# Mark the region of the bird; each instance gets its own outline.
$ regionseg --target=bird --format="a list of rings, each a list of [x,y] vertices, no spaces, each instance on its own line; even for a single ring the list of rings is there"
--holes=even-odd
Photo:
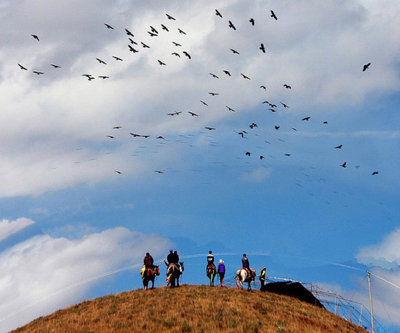
[[[216,9],[215,10],[215,15],[216,15],[222,18],[223,17],[220,12]]]
[[[169,30],[165,25],[161,24],[162,29],[168,32],[169,32]]]
[[[159,136],[155,139],[161,139],[166,140],[163,136]]]
[[[118,174],[122,174],[122,172],[117,170],[114,171]]]
[[[291,86],[286,84],[283,85],[283,86],[288,89],[291,89]]]
[[[176,46],[178,47],[182,46],[182,45],[178,43],[173,41],[172,43]]]
[[[252,17],[249,21],[252,25],[253,27],[255,24],[255,22],[253,18]]]
[[[297,129],[292,127],[292,130],[297,131]]]
[[[245,155],[247,156],[251,156],[251,153],[250,152],[246,152]]]
[[[266,53],[265,48],[263,43],[261,43],[259,49],[264,53]]]
[[[142,42],[141,43],[144,49],[145,48],[151,48],[149,46]]]
[[[272,108],[267,109],[270,110],[272,112],[276,112],[276,110]]]
[[[229,27],[233,29],[234,30],[236,30],[236,28],[230,20],[229,21]]]
[[[192,116],[194,116],[198,117],[198,114],[197,114],[193,112],[189,111],[188,113]]]
[[[152,37],[158,36],[158,34],[148,31],[148,34]]]
[[[289,106],[287,104],[280,102],[284,107],[285,108],[289,108]]]
[[[272,11],[274,10],[269,11],[271,12],[271,17],[275,19],[276,20],[278,20],[274,12]]]
[[[274,128],[277,130],[279,130],[280,126],[275,125]]]
[[[49,64],[53,67],[56,68],[61,68],[61,66],[53,64]]]
[[[257,124],[253,122],[253,123],[248,126],[252,129],[255,127],[259,127],[258,126]]]
[[[232,112],[234,112],[236,111],[232,108],[228,106],[226,106],[227,109]]]
[[[109,77],[110,76],[101,75],[97,77],[100,77],[98,78],[104,79],[108,79]]]
[[[134,53],[140,52],[134,48],[130,45],[128,45],[129,51],[130,51]]]
[[[250,80],[250,78],[242,73],[241,74],[244,79],[246,79]]]
[[[269,106],[273,108],[277,107],[277,105],[270,103],[269,102]]]
[[[216,75],[212,73],[208,73],[214,78],[215,78],[219,79],[220,78]]]
[[[89,74],[82,74],[82,76],[87,77],[89,81],[96,79],[91,75]]]
[[[132,38],[128,38],[131,44],[138,45],[137,42],[135,42]]]
[[[347,164],[347,162],[345,162],[339,166],[342,166],[340,167],[346,168]]]
[[[310,116],[302,118],[303,121],[308,121],[310,118]]]
[[[261,155],[259,156],[260,160],[261,160],[265,158],[263,155]]]
[[[159,173],[157,174],[162,174],[165,172],[161,170],[155,170],[154,172]]]
[[[245,132],[243,131],[237,133],[240,135],[243,139],[244,137]]]
[[[231,76],[230,72],[226,70],[223,70],[223,71],[226,75]]]
[[[132,32],[125,28],[125,31],[128,36],[130,36],[134,37],[134,34]]]
[[[323,124],[328,124],[328,121],[324,121]]]
[[[269,104],[270,105],[269,101],[266,100],[261,103],[263,104]]]
[[[32,37],[38,41],[39,41],[39,37],[36,35],[35,34],[31,34]]]
[[[372,63],[368,63],[364,65],[362,71],[366,71],[369,67],[371,64]]]
[[[292,155],[289,153],[285,153],[285,156],[289,156],[288,157]]]
[[[97,61],[101,64],[107,65],[106,64],[106,62],[98,58],[96,58]]]
[[[219,93],[213,92],[209,92],[210,95],[214,96],[219,95]]]
[[[189,53],[185,51],[181,52],[190,59],[191,59],[191,57]]]
[[[178,27],[178,31],[181,35],[182,34],[186,35],[186,33],[182,30],[179,28]]]
[[[205,127],[205,129],[209,130],[212,131],[210,130],[215,130],[215,128],[211,127]]]
[[[112,56],[115,60],[119,61],[123,61],[124,60],[116,56]]]
[[[45,73],[38,71],[33,71],[33,73],[38,75],[42,75]]]
[[[170,54],[173,55],[174,55],[180,58],[180,55],[178,53],[174,52]]]
[[[376,175],[380,173],[377,171],[373,171],[371,175]]]
[[[158,34],[158,31],[152,26],[150,26],[152,32],[156,34]]]
[[[234,53],[232,54],[239,54],[237,55],[241,54],[237,51],[231,48],[230,50]]]
[[[27,71],[28,69],[23,66],[22,65],[18,63],[18,67],[19,66],[21,70],[23,70]]]
[[[111,139],[114,139],[116,137],[109,135],[105,136],[109,138]]]
[[[141,135],[140,134],[132,133],[131,131],[130,135],[132,135],[134,137],[141,137]]]
[[[201,100],[199,101],[206,106],[207,106],[209,105],[205,102]]]
[[[175,20],[175,18],[170,15],[166,13],[167,18],[171,20]]]
[[[163,62],[159,60],[158,61],[159,65],[163,65],[165,66],[167,65]]]
[[[260,88],[266,90],[266,86],[262,85],[261,84]]]
[[[119,126],[114,126],[113,129],[121,129],[123,127]]]
[[[106,23],[104,23],[105,26],[109,29],[115,30],[114,29],[111,25],[110,25]]]
[[[341,149],[343,145],[341,144],[337,146],[336,145],[335,149]]]
[[[168,113],[168,115],[173,116],[178,115],[183,112],[175,112],[173,113]]]

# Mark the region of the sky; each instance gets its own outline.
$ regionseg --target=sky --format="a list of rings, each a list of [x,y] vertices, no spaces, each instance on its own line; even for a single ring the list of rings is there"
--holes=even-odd
[[[378,320],[388,330],[400,330],[400,249],[399,198],[400,88],[400,6],[396,0],[264,1],[253,0],[139,1],[72,0],[0,1],[2,28],[0,32],[0,270],[0,332],[5,332],[41,316],[83,300],[141,287],[139,272],[145,252],[150,252],[159,263],[173,247],[185,262],[184,283],[205,284],[205,255],[211,250],[225,260],[230,276],[239,268],[241,255],[246,252],[256,271],[267,265],[267,274],[313,283],[369,306],[366,271],[371,271],[374,307]],[[164,267],[156,284],[165,286]]]

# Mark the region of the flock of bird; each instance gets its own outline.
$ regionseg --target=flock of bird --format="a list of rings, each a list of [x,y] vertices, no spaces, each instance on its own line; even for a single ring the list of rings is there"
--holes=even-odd
[[[127,28],[123,28],[127,39],[127,50],[133,54],[139,53],[152,47],[149,43],[142,41],[135,40],[135,34]],[[177,58],[185,57],[189,60],[192,60],[192,56],[188,51],[183,49],[182,42],[172,41],[173,49],[170,55]],[[147,34],[153,39],[161,36],[159,29],[168,33],[173,29],[165,22],[155,26],[150,25]],[[291,107],[286,103],[281,101],[278,103],[265,100],[260,103],[267,106],[269,111],[273,113],[280,112],[279,108],[288,109]],[[253,121],[243,129],[234,131],[243,139],[247,139],[251,131],[259,128],[259,124]],[[94,81],[96,77],[103,80],[110,79],[110,75],[95,75],[87,73],[80,74],[89,81]],[[134,139],[140,138],[149,139],[151,136],[147,134],[141,134],[134,132],[129,132],[130,136]],[[236,31],[238,30],[235,24],[231,20],[227,20],[227,28]],[[95,60],[101,65],[107,66],[109,61],[96,56]],[[170,117],[179,117],[184,111],[175,111],[165,114]],[[258,49],[261,54],[267,53],[264,43],[260,41]],[[221,74],[227,78],[233,75],[230,70],[222,69]],[[208,72],[212,79],[220,80],[220,74],[216,72]],[[214,14],[221,20],[225,19],[220,10],[216,9]],[[167,66],[168,61],[161,58],[156,61],[161,66]],[[180,36],[186,36],[187,34],[183,29],[174,27]],[[122,56],[112,55],[113,60],[119,62],[125,61]],[[167,13],[165,13],[168,22],[176,21],[175,17]],[[187,114],[193,117],[200,117],[199,112],[187,111]],[[116,30],[112,24],[104,23],[105,28],[112,31]],[[35,69],[31,72],[36,75],[45,75],[44,71]],[[279,19],[273,10],[270,10],[270,16],[274,21]],[[253,80],[248,74],[240,73],[240,76],[245,80]],[[204,126],[206,132],[217,130],[215,126]],[[302,122],[309,122],[312,117],[308,115],[300,118]],[[210,103],[203,98],[199,100],[204,107],[208,107]],[[281,86],[288,91],[292,90],[291,84],[285,83]],[[211,91],[207,93],[213,98],[221,94],[215,91]],[[235,112],[237,111],[233,106],[225,105],[226,109],[230,112]],[[230,52],[235,55],[240,56],[240,52],[233,48],[229,48]],[[246,150],[243,156],[250,157],[254,155],[251,150]],[[63,67],[59,64],[49,63],[53,68],[58,70]],[[277,131],[281,130],[280,124],[275,124],[271,130]],[[348,166],[347,160],[337,165],[346,169]],[[336,150],[340,150],[344,147],[342,143],[331,148]],[[35,34],[30,35],[36,42],[40,42],[39,36]],[[371,63],[366,63],[361,70],[364,72],[370,67]],[[28,71],[27,67],[20,63],[18,63],[19,68],[24,71]],[[250,26],[254,27],[256,23],[254,18],[249,19]],[[116,138],[115,134],[109,134],[105,137],[111,140]],[[168,141],[161,135],[155,136],[157,140]],[[259,84],[259,88],[266,91],[267,87],[263,84]],[[166,170],[155,169],[154,172],[161,174]],[[119,169],[115,169],[114,172],[120,175],[124,173]],[[123,127],[119,125],[111,128],[114,130],[119,130]],[[283,155],[288,158],[294,154],[286,152]],[[265,156],[261,154],[257,154],[260,160],[264,160]],[[289,129],[297,133],[297,126]],[[377,175],[379,172],[375,170],[370,175]],[[328,121],[323,121],[323,125],[328,125]],[[265,140],[269,144],[271,143]]]

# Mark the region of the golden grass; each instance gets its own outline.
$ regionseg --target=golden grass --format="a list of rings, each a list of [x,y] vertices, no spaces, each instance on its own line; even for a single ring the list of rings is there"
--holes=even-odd
[[[48,316],[39,318],[25,326],[12,332],[46,333],[65,332],[97,333],[102,332],[241,332],[249,333],[254,332],[366,332],[365,330],[325,310],[286,296],[282,296],[266,292],[239,290],[235,288],[185,285],[178,288],[172,289],[164,287],[146,291],[138,290],[107,296],[82,303],[56,312]]]

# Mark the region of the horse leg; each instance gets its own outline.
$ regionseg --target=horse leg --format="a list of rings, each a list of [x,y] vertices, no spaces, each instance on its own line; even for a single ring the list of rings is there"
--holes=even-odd
[[[152,285],[151,289],[154,289],[154,283],[155,279],[154,278],[150,281],[152,281]]]

